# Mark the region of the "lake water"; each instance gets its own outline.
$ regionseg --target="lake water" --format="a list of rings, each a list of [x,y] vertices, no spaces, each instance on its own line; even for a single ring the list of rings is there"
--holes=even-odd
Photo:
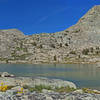
[[[57,65],[53,64],[45,64],[39,65],[23,64],[0,64],[0,72],[4,72],[4,71],[14,74],[18,76],[29,76],[34,77],[38,76],[43,77],[53,78],[66,80],[74,82],[78,87],[88,87],[93,88],[100,89],[100,68],[98,68],[97,69],[96,64],[55,64]]]

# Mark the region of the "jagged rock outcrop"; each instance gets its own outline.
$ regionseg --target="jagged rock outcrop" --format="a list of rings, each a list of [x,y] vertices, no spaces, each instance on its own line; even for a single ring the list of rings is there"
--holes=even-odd
[[[54,33],[46,33],[36,34],[29,36],[27,36],[23,35],[23,33],[16,29],[4,30],[0,30],[0,62],[3,63],[72,63],[70,62],[76,63],[80,63],[84,62],[86,63],[95,62],[99,62],[100,60],[100,56],[99,58],[100,52],[100,6],[95,6],[87,12],[78,22],[78,23],[67,29],[63,31]]]

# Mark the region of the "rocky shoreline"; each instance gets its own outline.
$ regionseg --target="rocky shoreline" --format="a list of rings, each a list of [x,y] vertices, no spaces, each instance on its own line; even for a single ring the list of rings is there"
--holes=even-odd
[[[20,60],[13,60],[15,61],[10,60],[7,62],[6,60],[2,61],[0,61],[0,64],[96,64],[100,63],[100,59],[95,59],[97,58],[91,59],[91,58],[85,61],[80,61],[80,59],[78,60],[73,59],[75,60],[69,60],[66,62],[67,61],[62,62],[64,61],[60,62],[53,61],[51,62],[41,62],[43,61],[39,62],[38,61],[36,62],[32,62]]]
[[[2,72],[4,73],[0,73],[0,100],[100,100],[100,91],[96,90],[94,90],[86,88],[80,89],[73,83],[68,81],[64,81],[59,79],[50,79],[42,77],[38,77],[34,78],[30,77],[17,77],[14,75],[10,74],[6,72]]]

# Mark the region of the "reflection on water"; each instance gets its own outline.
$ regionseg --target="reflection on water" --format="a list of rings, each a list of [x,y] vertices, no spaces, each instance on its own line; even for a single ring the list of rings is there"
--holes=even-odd
[[[58,65],[51,64],[47,65],[49,64],[36,65],[22,64],[0,64],[0,71],[2,72],[6,71],[10,73],[16,74],[18,76],[33,76],[31,77],[39,76],[51,78],[55,78],[59,79],[68,80],[73,82],[77,84],[77,86],[82,87],[99,88],[100,84],[100,68],[97,68],[95,64],[56,64]]]

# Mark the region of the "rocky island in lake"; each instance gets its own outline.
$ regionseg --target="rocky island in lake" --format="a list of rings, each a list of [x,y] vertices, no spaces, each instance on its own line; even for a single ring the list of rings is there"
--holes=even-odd
[[[69,28],[63,31],[54,33],[44,33],[36,34],[28,36],[24,35],[23,33],[16,29],[0,30],[0,63],[29,63],[33,64],[42,63],[93,63],[100,62],[100,20],[100,6],[95,6],[87,12],[76,24]]]

